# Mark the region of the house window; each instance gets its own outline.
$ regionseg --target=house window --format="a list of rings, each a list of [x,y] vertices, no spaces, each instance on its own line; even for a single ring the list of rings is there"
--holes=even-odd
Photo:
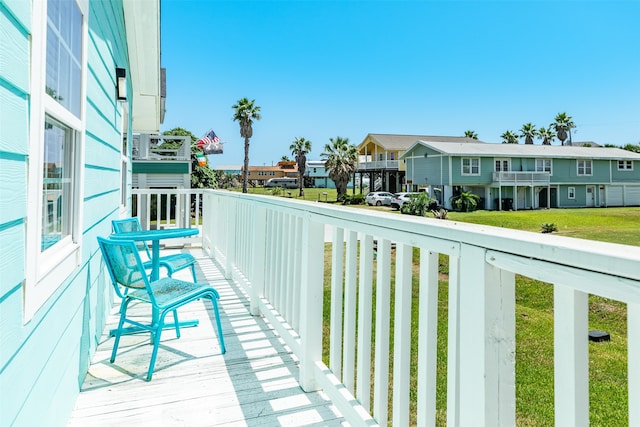
[[[46,93],[59,103],[76,117],[80,118],[81,85],[82,15],[78,6],[74,1],[58,1],[48,0],[47,5],[46,75]]]
[[[462,175],[480,175],[480,158],[462,158]]]
[[[588,176],[592,175],[592,161],[590,160],[578,160],[577,163],[577,172],[578,176]]]
[[[123,137],[121,153],[121,186],[120,190],[121,196],[121,208],[126,208],[128,199],[128,179],[127,181],[128,173],[128,168],[129,162],[127,138],[125,134]]]
[[[551,173],[552,169],[552,160],[550,159],[536,159],[536,172],[547,172]]]
[[[494,163],[496,172],[508,172],[511,170],[510,165],[510,160],[508,159],[495,159]]]
[[[395,160],[395,152],[391,152],[389,153],[390,157],[390,160]]]
[[[568,199],[575,199],[575,187],[568,187]]]
[[[42,194],[43,198],[42,230],[41,239],[41,250],[44,251],[72,234],[71,227],[71,221],[73,214],[73,208],[74,158],[74,134],[70,128],[48,117],[45,122],[44,141],[43,184]]]
[[[379,161],[383,161],[384,159],[384,155],[385,154],[381,153],[379,155]]]
[[[621,171],[633,171],[633,161],[631,160],[618,160],[618,170]]]
[[[29,131],[31,143],[29,152],[28,217],[38,219],[27,223],[26,253],[28,253],[23,291],[24,321],[28,322],[60,285],[64,278],[68,277],[78,268],[81,256],[82,223],[79,219],[83,190],[82,162],[83,140],[85,132],[84,113],[84,76],[87,70],[86,49],[86,1],[70,1],[48,0],[45,7],[33,8],[34,22],[46,22],[46,31],[34,31],[31,55],[31,63],[38,64],[45,58],[45,68],[31,67],[31,109],[33,113]]]

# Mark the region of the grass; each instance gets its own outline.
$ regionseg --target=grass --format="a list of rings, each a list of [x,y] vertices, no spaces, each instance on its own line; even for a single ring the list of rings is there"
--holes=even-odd
[[[545,426],[554,424],[553,321],[553,286],[517,274],[516,279],[516,414],[518,426]],[[590,426],[607,426],[628,425],[627,376],[627,324],[625,304],[596,296],[589,296],[589,329],[605,330],[611,334],[611,342],[589,343]],[[450,220],[539,232],[543,223],[557,224],[559,235],[640,246],[640,208],[564,209],[508,212],[480,211],[466,213],[450,212]],[[440,255],[441,280],[439,286],[437,381],[437,425],[446,425],[446,397],[448,257]],[[412,330],[412,377],[410,409],[412,426],[416,421],[415,371],[420,362],[417,358],[417,327]],[[327,244],[325,263],[325,337],[329,336],[328,314],[330,293],[331,247]],[[414,261],[412,323],[417,324],[419,258],[415,248]],[[391,296],[391,338],[393,334],[394,263],[392,259]],[[325,361],[328,362],[328,343],[324,343]],[[392,384],[392,365],[388,384]],[[390,401],[394,390],[390,390]]]

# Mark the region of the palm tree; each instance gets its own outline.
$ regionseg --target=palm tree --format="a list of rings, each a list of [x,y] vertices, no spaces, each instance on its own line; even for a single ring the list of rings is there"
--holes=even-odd
[[[337,137],[335,139],[330,137],[330,144],[325,144],[325,150],[321,155],[325,163],[325,168],[328,170],[329,178],[333,180],[336,185],[338,201],[343,200],[346,193],[347,184],[352,173],[356,172],[358,157],[356,146],[349,144],[348,138]]]
[[[572,117],[563,112],[556,115],[554,122],[550,125],[553,127],[557,134],[558,139],[561,140],[562,145],[564,145],[564,141],[566,140],[568,135],[569,140],[568,145],[572,145],[571,136],[571,129],[576,127],[574,122],[572,121]]]
[[[281,161],[285,162],[289,162],[291,161],[289,157],[286,155],[284,155],[281,157]]]
[[[547,128],[541,127],[538,131],[537,133],[538,137],[542,139],[542,145],[551,145],[551,144],[555,138],[555,134],[552,128],[552,125]]]
[[[467,130],[464,135],[465,137],[470,138],[476,140],[478,140],[478,136],[476,132],[471,130]]]
[[[245,139],[244,150],[244,164],[243,173],[242,192],[247,193],[249,158],[249,141],[252,136],[253,132],[252,128],[253,120],[261,120],[260,107],[254,104],[255,100],[249,100],[246,97],[241,99],[234,105],[232,107],[235,111],[233,118],[234,121],[238,121],[240,124],[240,135]]]
[[[310,152],[312,147],[311,141],[307,140],[303,137],[296,137],[292,144],[291,144],[289,148],[294,156],[297,164],[299,177],[299,197],[304,197],[304,176],[306,169],[306,154]]]
[[[503,138],[503,144],[517,144],[518,142],[518,135],[513,132],[509,130],[507,131],[501,135],[501,138]]]
[[[520,130],[520,137],[526,138],[525,139],[525,144],[533,144],[533,139],[536,137],[537,133],[535,125],[534,126],[531,122],[524,124]]]

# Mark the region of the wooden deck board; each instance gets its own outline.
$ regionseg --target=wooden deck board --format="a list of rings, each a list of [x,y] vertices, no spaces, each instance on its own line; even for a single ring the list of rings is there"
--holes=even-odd
[[[164,330],[152,382],[145,381],[151,350],[148,333],[122,337],[116,360],[112,365],[109,360],[114,340],[107,332],[117,325],[117,315],[111,316],[82,387],[68,426],[116,426],[123,423],[146,426],[291,426],[314,425],[333,426],[344,425],[344,420],[323,392],[304,393],[297,382],[298,369],[297,360],[265,320],[249,314],[247,296],[233,282],[225,280],[213,262],[195,248],[192,253],[199,259],[198,280],[210,282],[221,295],[220,303],[221,318],[227,352],[222,356],[215,330],[215,320],[210,302],[198,301],[178,311],[180,320],[199,319],[199,326],[181,329],[181,338],[177,340],[175,330]],[[147,319],[150,315],[147,308],[139,305],[130,307],[140,318]]]

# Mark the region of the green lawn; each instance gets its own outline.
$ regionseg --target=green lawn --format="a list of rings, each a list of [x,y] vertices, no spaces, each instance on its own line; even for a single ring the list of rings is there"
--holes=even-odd
[[[547,426],[554,424],[553,357],[553,286],[517,275],[516,281],[516,409],[518,426]],[[590,371],[590,425],[595,426],[609,426],[628,425],[627,378],[627,347],[626,304],[591,295],[589,302],[589,328],[604,330],[611,334],[611,342],[589,343]],[[449,220],[483,224],[539,232],[542,223],[553,223],[557,225],[559,235],[640,246],[640,208],[597,208],[593,209],[559,209],[511,212],[481,211],[467,213],[449,212]],[[446,425],[447,298],[448,258],[441,255],[440,268],[443,279],[440,283],[439,322],[438,330],[437,425]],[[325,336],[328,337],[330,257],[330,245],[327,244],[325,264]],[[420,363],[417,359],[417,327],[413,331],[412,374]],[[417,322],[418,292],[417,274],[414,273],[413,322]],[[411,409],[411,423],[415,424],[416,396],[412,390]],[[417,273],[419,262],[416,249],[414,255],[414,268]],[[392,272],[391,304],[393,308],[394,276]],[[328,359],[328,349],[325,342],[325,359]]]

